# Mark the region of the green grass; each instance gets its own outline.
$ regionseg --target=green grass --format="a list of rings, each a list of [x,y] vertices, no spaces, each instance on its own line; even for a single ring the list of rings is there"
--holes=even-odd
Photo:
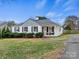
[[[17,39],[19,40],[15,39],[6,39],[0,40],[0,59],[42,59],[42,55],[46,54],[47,53],[55,50],[56,48],[63,47],[63,41],[67,39],[68,37],[68,35],[63,35],[65,36],[61,36],[56,38],[57,37],[53,38],[44,38],[34,39],[34,37],[31,41],[31,39],[27,40],[29,39],[25,39],[21,40],[23,39]]]

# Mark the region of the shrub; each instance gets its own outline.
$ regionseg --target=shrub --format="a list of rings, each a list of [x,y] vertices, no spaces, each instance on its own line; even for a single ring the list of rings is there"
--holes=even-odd
[[[3,33],[3,38],[10,38],[10,32],[5,32],[7,33]]]
[[[16,38],[18,35],[18,33],[12,33],[9,35],[13,38]]]
[[[10,33],[11,33],[8,27],[6,29],[5,27],[3,28],[1,33],[3,38],[9,38],[10,37]]]
[[[67,26],[63,29],[67,30],[71,30],[71,27],[69,26]]]
[[[43,37],[43,33],[41,32],[39,32],[35,34],[35,37],[38,38],[42,38]]]
[[[27,33],[26,36],[28,38],[33,38],[34,37],[34,33]]]
[[[0,30],[0,39],[2,37],[1,28]]]
[[[27,33],[19,33],[19,37],[20,37],[24,38],[26,34]]]
[[[79,30],[64,30],[64,34],[79,34]]]
[[[3,38],[21,38],[25,37],[25,33],[17,33],[5,32],[7,33],[3,32],[2,35]],[[0,34],[0,36],[1,36],[1,35]]]
[[[16,38],[21,38],[25,37],[25,33],[13,33],[12,32],[11,37]]]
[[[2,38],[12,38],[12,35],[11,37],[12,33],[8,32],[6,33],[2,33]]]
[[[14,33],[9,33],[9,38],[14,38]]]

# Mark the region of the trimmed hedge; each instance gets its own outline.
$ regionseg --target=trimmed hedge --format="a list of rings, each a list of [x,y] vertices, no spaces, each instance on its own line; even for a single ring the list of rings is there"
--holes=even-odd
[[[64,33],[62,34],[79,34],[79,30],[64,30]]]
[[[2,38],[2,35],[0,31],[0,38]]]
[[[35,37],[38,38],[42,38],[43,37],[43,33],[41,32],[39,32],[35,34]]]
[[[0,39],[1,37],[4,38],[34,38],[32,37],[41,38],[43,37],[43,33],[42,32],[34,33],[18,33],[6,32],[1,33],[0,31]]]
[[[5,38],[24,38],[26,34],[24,33],[14,33],[6,32],[8,33],[3,33],[1,34],[0,32],[0,37]]]
[[[13,33],[12,32],[11,37],[16,38],[21,38],[25,37],[26,34],[24,33]]]
[[[26,36],[28,38],[33,38],[34,37],[34,33],[27,33]]]
[[[10,32],[6,32],[8,33],[2,33],[2,37],[5,38],[10,38]]]

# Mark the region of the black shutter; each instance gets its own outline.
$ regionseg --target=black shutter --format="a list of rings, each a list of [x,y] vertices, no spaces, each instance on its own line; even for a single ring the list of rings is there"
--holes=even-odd
[[[47,28],[47,36],[48,34],[48,26]]]

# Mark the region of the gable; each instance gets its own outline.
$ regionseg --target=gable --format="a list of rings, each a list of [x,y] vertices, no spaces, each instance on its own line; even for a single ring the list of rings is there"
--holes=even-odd
[[[40,26],[40,25],[32,20],[28,20],[21,25],[22,26]]]

